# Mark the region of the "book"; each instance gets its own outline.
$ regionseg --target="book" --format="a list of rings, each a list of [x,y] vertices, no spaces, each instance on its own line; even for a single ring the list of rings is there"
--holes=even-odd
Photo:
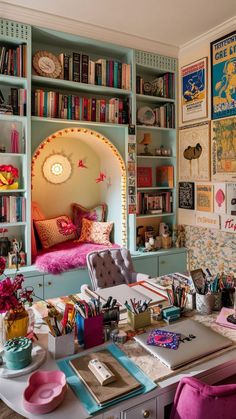
[[[88,83],[89,67],[89,56],[85,54],[82,54],[81,71],[81,82],[84,83]]]
[[[80,54],[78,53],[73,52],[73,81],[78,82],[80,82]]]
[[[160,166],[156,167],[156,185],[160,187],[174,187],[174,167],[170,165],[165,165],[167,166]]]
[[[69,361],[70,365],[82,381],[99,406],[104,406],[111,401],[117,400],[124,395],[142,388],[142,384],[132,376],[108,350],[106,349],[99,351],[90,353],[79,357]],[[105,364],[112,372],[117,377],[115,381],[102,387],[101,385],[95,376],[88,367],[88,362],[94,358]]]
[[[227,184],[226,185],[226,210],[227,214],[231,215],[236,216],[236,183],[229,183]]]
[[[194,186],[194,182],[179,182],[179,187],[178,191],[179,197],[179,208],[185,209],[194,210],[195,206],[194,193],[195,188]]]
[[[147,344],[149,345],[158,346],[164,348],[174,349],[174,350],[178,349],[181,336],[181,334],[180,333],[170,332],[165,330],[159,329],[153,329],[148,336],[147,340]]]
[[[137,166],[137,187],[151,187],[152,185],[152,168],[150,167],[143,167],[139,166],[138,168]]]

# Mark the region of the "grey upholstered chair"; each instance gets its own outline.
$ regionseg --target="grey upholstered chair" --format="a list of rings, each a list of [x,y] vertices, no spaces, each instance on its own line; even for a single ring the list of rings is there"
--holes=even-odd
[[[87,256],[87,265],[90,278],[93,290],[100,288],[104,288],[122,284],[127,284],[135,282],[139,280],[144,280],[150,277],[149,275],[140,273],[136,273],[134,270],[133,264],[129,250],[125,248],[114,248],[112,249],[108,249],[97,251],[90,252]]]

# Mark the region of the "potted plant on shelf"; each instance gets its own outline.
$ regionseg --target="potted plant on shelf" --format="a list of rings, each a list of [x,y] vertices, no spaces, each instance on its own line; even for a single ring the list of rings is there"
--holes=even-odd
[[[28,328],[29,320],[28,312],[25,308],[25,304],[27,303],[31,305],[33,301],[32,295],[33,293],[33,288],[29,287],[23,288],[24,277],[22,273],[17,272],[13,278],[4,274],[6,266],[5,258],[0,257],[0,276],[5,277],[1,280],[0,278],[0,313],[4,315],[3,321],[4,337],[5,340],[11,339],[15,337],[26,336]]]

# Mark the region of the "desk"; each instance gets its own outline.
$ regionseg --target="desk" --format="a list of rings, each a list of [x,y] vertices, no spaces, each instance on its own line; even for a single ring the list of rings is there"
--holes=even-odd
[[[125,344],[120,346],[130,357],[133,361],[137,363],[146,374],[157,383],[157,388],[146,394],[132,398],[113,407],[114,408],[104,410],[101,414],[94,416],[98,419],[135,419],[145,417],[143,413],[149,411],[149,419],[165,419],[165,407],[169,405],[173,400],[176,387],[181,377],[188,375],[195,376],[210,384],[214,384],[235,374],[236,374],[236,346],[204,358],[200,361],[184,367],[173,372],[133,341],[130,341]],[[90,417],[78,399],[74,395],[71,389],[68,389],[64,402],[55,411],[44,416],[36,416],[25,412],[22,406],[22,394],[25,388],[28,375],[12,379],[0,379],[0,398],[11,408],[23,416],[29,418],[63,419],[67,418],[74,419],[85,419]],[[231,338],[236,343],[236,331],[229,329],[223,328],[214,324],[215,314],[205,317],[198,315],[192,317],[196,320],[201,322]],[[41,369],[56,369],[57,367],[54,360],[48,358],[46,362],[41,366]],[[38,333],[40,339],[40,343],[43,347],[47,345],[47,333]]]

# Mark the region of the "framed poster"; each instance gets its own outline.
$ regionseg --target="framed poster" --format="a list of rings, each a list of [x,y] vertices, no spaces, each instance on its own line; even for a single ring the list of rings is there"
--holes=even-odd
[[[204,122],[202,123],[185,126],[180,128],[179,133],[179,180],[188,182],[189,181],[210,181],[210,131],[208,122]]]
[[[209,212],[213,212],[213,186],[210,184],[197,184],[196,187],[196,207],[197,211],[201,211],[202,212],[204,211]]]
[[[223,214],[227,213],[226,212],[226,184],[224,183],[216,183],[213,185],[214,189],[214,195],[213,199],[214,203],[214,213]]]
[[[236,181],[236,116],[217,120],[213,120],[211,126],[212,148],[212,180],[219,181]]]
[[[216,119],[236,115],[236,31],[235,31],[211,43],[211,69],[212,113],[212,119]]]
[[[207,56],[201,59],[192,63],[181,68],[181,90],[182,112],[182,122],[185,122],[198,119],[207,117]]]

